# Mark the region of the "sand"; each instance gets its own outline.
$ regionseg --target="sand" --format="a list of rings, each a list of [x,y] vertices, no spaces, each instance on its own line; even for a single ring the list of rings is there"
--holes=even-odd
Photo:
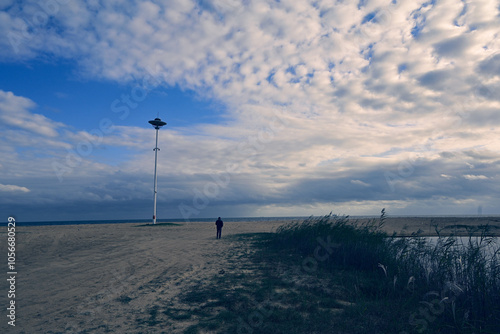
[[[182,223],[178,226],[139,226],[142,224],[114,224],[17,227],[16,327],[7,325],[8,285],[4,278],[0,285],[0,301],[3,311],[0,326],[0,333],[103,333],[107,332],[124,333],[182,333],[196,318],[171,322],[153,326],[147,321],[152,309],[169,305],[189,310],[190,305],[179,305],[179,294],[194,288],[200,282],[207,282],[222,270],[249,270],[247,264],[233,260],[252,251],[251,246],[233,237],[240,233],[272,232],[284,221],[252,222],[234,222],[226,221],[220,241],[215,239],[215,227],[212,223],[200,222]],[[448,219],[434,220],[419,218],[389,218],[385,226],[387,232],[410,233],[419,229],[430,235],[435,231],[432,223],[437,222],[444,230],[457,231],[465,226],[491,225],[494,233],[500,231],[500,218],[469,219]],[[6,250],[7,235],[3,230],[0,236],[0,248]],[[8,271],[5,264],[4,275]]]
[[[237,233],[270,232],[283,222],[237,223],[225,222],[221,240],[216,240],[214,223],[191,223],[174,226],[137,226],[141,224],[113,224],[17,227],[16,327],[7,325],[7,292],[9,288],[5,279],[0,284],[2,312],[0,333],[103,333],[107,331],[119,333],[178,333],[191,324],[182,321],[167,328],[152,327],[143,320],[149,317],[148,312],[156,305],[163,307],[176,304],[179,293],[195,286],[197,282],[206,281],[229,265],[224,254],[236,251],[242,253],[249,251],[247,246],[228,237]],[[2,249],[6,249],[6,234],[2,233],[0,243]]]

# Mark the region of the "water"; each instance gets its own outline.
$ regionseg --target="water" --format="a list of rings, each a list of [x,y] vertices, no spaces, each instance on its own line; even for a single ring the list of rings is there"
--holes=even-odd
[[[497,252],[500,248],[500,237],[491,237],[483,238],[479,236],[464,236],[444,237],[440,237],[434,236],[432,237],[419,237],[426,241],[427,246],[434,248],[437,246],[439,241],[441,241],[441,246],[449,240],[451,239],[455,239],[452,248],[456,251],[462,251],[472,249],[480,249],[481,253],[486,256],[487,259],[491,259],[494,257],[498,258],[500,254]],[[401,237],[397,237],[394,239],[401,239]],[[409,237],[404,237],[402,238],[406,239]],[[490,242],[486,242],[487,239]]]
[[[54,221],[32,222],[25,222],[16,220],[16,226],[42,226],[65,225],[74,225],[97,224],[113,224],[136,223],[141,224],[148,223],[152,223],[152,219],[134,219],[130,220],[86,220],[64,221]],[[285,222],[292,221],[302,221],[308,217],[239,217],[237,218],[223,218],[224,221],[231,222],[239,222],[246,221],[250,222],[273,221],[281,221]],[[156,223],[182,223],[189,222],[180,218],[178,219],[158,219]],[[217,217],[212,218],[203,218],[191,219],[191,221],[202,222],[215,222]]]
[[[498,252],[497,254],[496,251],[500,246],[500,241],[498,237],[488,237],[491,241],[490,243],[486,243],[486,240],[481,240],[482,238],[478,236],[470,236],[472,237],[464,236],[458,236],[452,238],[456,239],[454,246],[457,249],[470,249],[470,245],[474,248],[479,247],[483,254],[491,258],[494,256],[498,256]],[[439,237],[424,237],[429,243],[429,245],[434,246],[438,243]],[[447,237],[442,238],[442,240],[446,241]]]
[[[62,221],[24,222],[20,220],[16,220],[16,225],[21,226],[30,226],[71,225],[94,224],[110,224],[133,223],[149,223],[153,221],[150,219],[128,219],[124,220],[84,220]],[[285,222],[294,221],[302,221],[310,217],[308,216],[290,216],[288,217],[235,217],[231,218],[223,217],[224,221],[239,222],[246,221],[250,222],[271,221],[281,221]],[[485,218],[489,216],[485,215],[480,216],[474,215],[440,215],[402,216],[404,215],[394,216],[391,215],[387,218],[427,218],[431,217],[442,218],[450,217],[455,218],[476,218],[478,217]],[[379,218],[379,215],[350,215],[349,219],[353,220],[360,219],[366,219]],[[174,219],[158,219],[157,223],[178,223],[189,222],[180,218]],[[194,218],[190,221],[203,222],[214,222],[218,217],[213,217],[209,218]],[[323,217],[321,216],[313,216],[316,217]]]

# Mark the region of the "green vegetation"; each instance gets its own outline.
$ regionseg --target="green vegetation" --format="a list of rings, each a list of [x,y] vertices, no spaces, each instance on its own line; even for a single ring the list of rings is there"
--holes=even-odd
[[[184,303],[191,306],[189,312],[169,308],[163,312],[173,320],[190,319],[193,324],[184,333],[214,332],[219,333],[460,333],[497,333],[500,320],[500,282],[499,249],[492,238],[487,237],[487,231],[478,238],[471,237],[464,239],[440,236],[435,243],[416,234],[408,238],[387,235],[379,230],[385,219],[385,213],[383,209],[381,217],[362,224],[350,221],[349,217],[324,216],[282,226],[273,234],[241,235],[241,242],[252,243],[256,253],[235,260],[247,270],[226,271],[214,277],[212,282],[200,284],[182,296]]]

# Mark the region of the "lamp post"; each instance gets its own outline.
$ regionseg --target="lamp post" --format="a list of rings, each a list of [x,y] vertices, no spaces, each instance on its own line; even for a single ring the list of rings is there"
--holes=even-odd
[[[157,208],[156,204],[157,200],[157,153],[159,149],[158,146],[158,130],[163,126],[167,124],[166,122],[162,122],[160,118],[156,118],[152,120],[148,122],[156,129],[156,144],[154,149],[155,153],[155,159],[154,180],[154,198],[153,219],[153,224],[156,224],[156,216]]]

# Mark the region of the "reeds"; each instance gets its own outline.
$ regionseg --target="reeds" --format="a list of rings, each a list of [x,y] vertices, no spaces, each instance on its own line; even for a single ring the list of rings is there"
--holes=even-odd
[[[348,216],[333,216],[330,214],[319,218],[311,217],[300,223],[297,222],[281,226],[277,229],[274,241],[274,246],[294,249],[305,256],[315,254],[319,248],[326,248],[325,243],[329,244],[328,249],[323,249],[322,252],[329,252],[328,259],[325,264],[329,266],[342,266],[365,270],[373,270],[377,268],[380,258],[386,257],[381,253],[387,251],[385,239],[387,235],[379,230],[381,226],[379,221],[373,220],[361,225],[351,223]]]
[[[497,332],[500,319],[500,264],[499,260],[500,248],[496,238],[489,237],[487,228],[477,237],[460,238],[452,236],[444,236],[436,229],[438,236],[435,242],[416,233],[409,237],[389,236],[380,229],[385,219],[385,210],[380,217],[363,224],[351,221],[348,216],[337,217],[331,214],[318,218],[311,217],[300,223],[294,223],[279,227],[270,247],[293,250],[304,256],[316,256],[321,250],[322,268],[333,272],[339,269],[350,269],[371,273],[380,278],[378,287],[371,294],[379,298],[400,302],[413,303],[416,310],[423,305],[427,305],[431,311],[436,311],[426,318],[422,318],[421,327],[412,329],[421,332],[430,328],[438,329],[445,332],[457,333],[473,331],[480,333]],[[409,326],[417,323],[418,317],[412,315]],[[427,299],[433,295],[432,303]]]

